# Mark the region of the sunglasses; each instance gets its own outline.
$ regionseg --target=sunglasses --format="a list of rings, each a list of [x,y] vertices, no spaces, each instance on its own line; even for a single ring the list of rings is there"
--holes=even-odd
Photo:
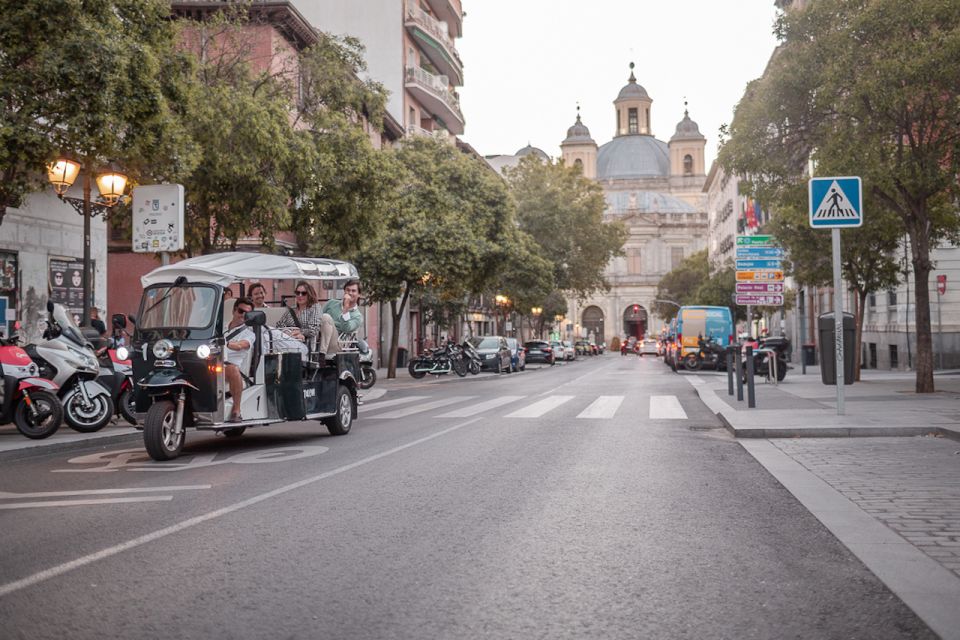
[[[295,292],[297,296],[307,296],[308,294],[308,292],[304,291],[297,291]]]
[[[234,313],[244,314],[250,311],[252,311],[252,309],[236,309],[235,308]]]

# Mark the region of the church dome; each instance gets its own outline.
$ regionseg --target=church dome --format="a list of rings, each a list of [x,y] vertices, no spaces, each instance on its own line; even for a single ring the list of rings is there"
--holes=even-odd
[[[639,99],[646,100],[650,100],[649,96],[644,87],[638,84],[635,76],[633,72],[634,65],[631,61],[630,66],[631,72],[628,80],[628,84],[623,87],[619,93],[615,103],[627,100],[635,100]]]
[[[671,142],[677,140],[705,140],[705,137],[702,135],[696,122],[689,118],[688,112],[685,109],[684,118],[677,125],[675,133],[671,138]]]
[[[514,155],[520,158],[532,154],[544,161],[549,161],[549,156],[544,151],[529,144],[527,146],[517,151]]]
[[[590,132],[587,126],[582,123],[580,116],[578,112],[575,124],[568,129],[566,139],[560,144],[581,143],[595,143],[591,136]]]
[[[617,137],[600,147],[597,158],[597,178],[601,180],[608,179],[624,179],[670,176],[670,165],[668,148],[665,143],[651,136],[645,135],[626,135]]]
[[[622,214],[637,213],[660,213],[671,214],[676,213],[681,214],[696,213],[697,209],[690,204],[672,195],[648,191],[613,191],[605,194],[610,212]]]

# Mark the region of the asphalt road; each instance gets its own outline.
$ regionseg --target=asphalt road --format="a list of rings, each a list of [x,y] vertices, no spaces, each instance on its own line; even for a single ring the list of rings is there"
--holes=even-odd
[[[517,374],[404,385],[361,407],[361,417],[347,437],[331,437],[316,423],[254,429],[237,440],[189,434],[184,455],[173,463],[153,463],[133,444],[6,462],[0,470],[0,524],[6,548],[0,558],[0,618],[3,638],[930,638],[935,635],[720,428],[688,383],[657,360],[610,355]]]

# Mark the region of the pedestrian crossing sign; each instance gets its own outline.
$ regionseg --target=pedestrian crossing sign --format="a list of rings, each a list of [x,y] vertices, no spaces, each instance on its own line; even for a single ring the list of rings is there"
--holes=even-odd
[[[831,228],[860,227],[863,221],[862,200],[862,185],[860,177],[823,177],[809,180],[809,216],[811,228]]]

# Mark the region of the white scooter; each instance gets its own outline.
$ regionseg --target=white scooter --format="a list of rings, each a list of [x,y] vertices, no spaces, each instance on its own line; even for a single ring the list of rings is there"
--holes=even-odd
[[[104,427],[111,419],[115,410],[110,391],[96,381],[100,373],[99,363],[93,347],[84,337],[72,318],[61,305],[48,302],[47,307],[48,314],[47,327],[43,335],[44,341],[38,344],[25,345],[24,349],[39,368],[41,377],[47,378],[59,386],[58,395],[63,406],[64,420],[74,430],[82,432],[94,432]]]

